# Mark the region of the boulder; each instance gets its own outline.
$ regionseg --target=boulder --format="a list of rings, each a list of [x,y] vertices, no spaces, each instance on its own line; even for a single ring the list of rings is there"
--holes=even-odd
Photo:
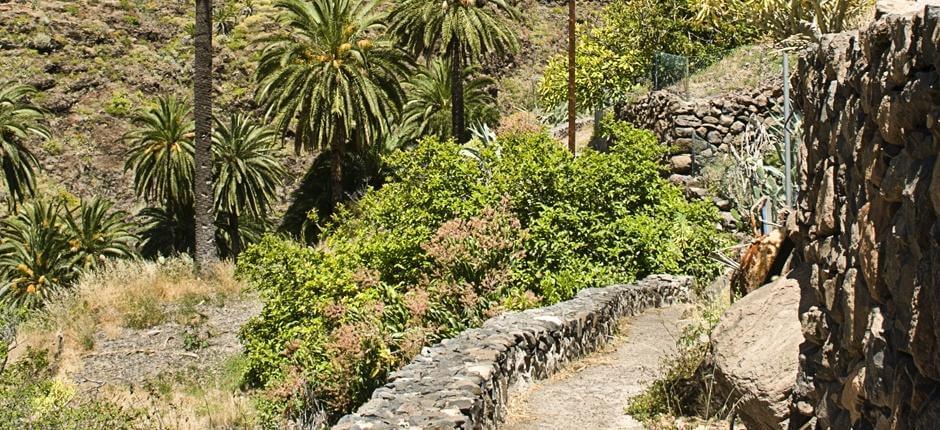
[[[780,278],[776,281],[754,291],[736,302],[724,314],[711,336],[711,361],[714,365],[716,389],[720,401],[736,406],[738,416],[749,430],[786,429],[789,417],[789,398],[796,381],[798,367],[799,347],[803,340],[799,317],[800,285],[795,276]]]

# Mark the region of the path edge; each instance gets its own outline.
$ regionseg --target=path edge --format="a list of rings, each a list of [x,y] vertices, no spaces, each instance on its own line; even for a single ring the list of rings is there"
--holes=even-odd
[[[505,420],[510,391],[514,386],[549,377],[570,362],[599,349],[611,340],[620,319],[641,313],[645,310],[689,301],[694,281],[690,276],[653,275],[631,284],[581,290],[574,299],[547,307],[506,314],[487,320],[482,327],[465,331],[455,337],[425,349],[406,366],[390,375],[387,383],[373,392],[371,399],[352,414],[345,416],[334,426],[333,430],[398,429],[418,428],[427,429],[495,429]]]

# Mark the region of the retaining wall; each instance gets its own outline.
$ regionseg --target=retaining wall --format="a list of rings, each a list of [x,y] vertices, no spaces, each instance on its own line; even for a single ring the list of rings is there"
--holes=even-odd
[[[488,320],[481,328],[465,331],[458,336],[426,349],[408,365],[391,375],[387,384],[374,392],[371,399],[354,413],[341,419],[334,429],[389,429],[412,428],[439,429],[493,429],[504,420],[510,391],[516,385],[548,377],[570,361],[595,350],[608,341],[622,317],[637,314],[646,309],[687,300],[693,282],[691,278],[655,275],[633,284],[582,290],[574,299],[548,307],[504,315]]]
[[[879,2],[877,20],[862,32],[828,35],[801,59],[795,78],[796,102],[804,113],[805,144],[800,155],[802,170],[799,175],[806,191],[799,194],[798,208],[787,224],[799,254],[811,272],[810,280],[800,286],[804,292],[800,307],[804,340],[800,353],[800,371],[792,404],[790,429],[797,429],[814,419],[816,428],[851,429],[940,429],[940,189],[940,168],[937,164],[940,131],[940,2]]]

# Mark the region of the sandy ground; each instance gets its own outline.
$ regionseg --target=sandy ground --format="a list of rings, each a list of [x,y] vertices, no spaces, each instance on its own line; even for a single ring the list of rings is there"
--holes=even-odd
[[[536,383],[512,397],[507,421],[501,428],[514,430],[545,429],[644,429],[642,425],[624,412],[630,398],[638,394],[659,375],[660,362],[663,357],[675,351],[676,340],[684,326],[690,322],[683,317],[690,306],[680,305],[667,308],[653,309],[622,322],[620,332],[605,349],[570,364],[566,369],[550,378]]]

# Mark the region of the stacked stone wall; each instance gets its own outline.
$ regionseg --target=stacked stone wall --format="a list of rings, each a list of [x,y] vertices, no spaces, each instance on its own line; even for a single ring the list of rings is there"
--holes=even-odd
[[[800,353],[800,371],[792,402],[790,429],[799,429],[814,419],[817,428],[848,429],[940,429],[940,181],[940,168],[937,164],[940,133],[940,6],[937,2],[879,2],[876,20],[862,32],[830,35],[803,56],[794,77],[795,99],[804,114],[804,144],[800,156],[802,189],[797,208],[788,221],[788,228],[811,279],[804,283],[800,310],[804,340]]]
[[[693,173],[695,158],[708,159],[723,151],[727,151],[730,145],[739,144],[744,137],[749,124],[756,122],[769,126],[775,123],[774,113],[782,110],[782,85],[777,83],[747,94],[736,94],[717,97],[686,100],[677,94],[665,90],[653,92],[641,100],[617,107],[617,118],[629,122],[635,126],[653,131],[663,143],[671,147],[670,165],[673,175],[689,175]]]
[[[426,349],[408,365],[391,375],[387,384],[374,392],[371,399],[354,413],[341,419],[334,429],[389,429],[412,428],[435,429],[494,429],[504,420],[510,391],[535,379],[543,379],[554,373],[570,361],[597,349],[610,339],[621,317],[637,314],[646,309],[687,300],[692,283],[692,278],[656,275],[634,284],[582,290],[575,299],[544,308],[518,313],[505,314],[487,321],[481,328],[465,331],[458,336]]]

